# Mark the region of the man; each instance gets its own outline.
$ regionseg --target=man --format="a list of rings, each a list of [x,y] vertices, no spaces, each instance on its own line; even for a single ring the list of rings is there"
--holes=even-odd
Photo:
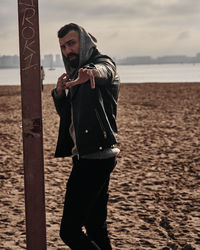
[[[119,152],[119,149],[113,146],[117,143],[116,138],[117,129],[115,118],[116,120],[117,101],[119,89],[119,79],[117,75],[115,63],[107,56],[100,54],[96,47],[96,39],[88,33],[80,26],[71,23],[61,28],[58,32],[58,36],[66,72],[58,78],[57,86],[52,92],[52,94],[57,112],[60,117],[60,124],[59,133],[55,157],[59,157],[72,156],[73,166],[67,185],[63,214],[60,231],[60,236],[66,245],[75,250],[112,249],[108,235],[106,222],[107,214],[108,188],[110,175],[116,164],[116,156]],[[84,225],[86,233],[81,230]]]
[[[41,83],[41,89],[43,92],[44,87],[43,83],[45,76],[45,74],[43,66],[40,67],[41,71],[40,69]]]

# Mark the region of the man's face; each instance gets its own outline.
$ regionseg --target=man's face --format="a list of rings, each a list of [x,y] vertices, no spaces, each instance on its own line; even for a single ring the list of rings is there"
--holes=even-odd
[[[63,54],[68,60],[70,64],[70,66],[75,67],[77,67],[79,63],[79,56],[80,44],[79,35],[77,31],[72,30],[68,32],[63,38],[59,38],[59,42],[60,44],[61,50]]]

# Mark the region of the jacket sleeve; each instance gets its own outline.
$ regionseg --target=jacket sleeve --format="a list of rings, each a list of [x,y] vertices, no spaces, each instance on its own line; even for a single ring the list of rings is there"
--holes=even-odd
[[[116,71],[116,66],[114,62],[108,57],[100,57],[93,62],[95,63],[90,63],[90,64],[85,66],[84,68],[93,68],[97,69],[101,76],[100,78],[95,78],[95,84],[98,85],[102,86],[103,85],[112,84],[116,81],[114,80],[119,80],[119,78]]]
[[[71,137],[69,133],[69,129],[71,122],[71,110],[70,97],[68,93],[67,97],[64,91],[62,96],[57,95],[56,89],[53,89],[52,92],[52,96],[54,101],[55,107],[57,112],[60,117],[60,121],[58,137],[56,150],[55,155],[55,157],[60,157],[71,156],[71,150],[73,146],[73,142]]]
[[[63,112],[71,111],[70,110],[70,100],[69,102],[70,98],[68,93],[67,97],[64,91],[62,95],[58,95],[56,89],[57,88],[53,89],[51,94],[52,94],[53,99],[55,106],[57,112],[59,116],[62,116]]]

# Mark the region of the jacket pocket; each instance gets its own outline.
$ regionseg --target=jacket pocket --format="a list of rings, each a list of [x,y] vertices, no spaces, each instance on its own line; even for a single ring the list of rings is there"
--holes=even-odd
[[[103,134],[105,140],[106,138],[107,140],[107,134],[103,123],[99,114],[98,110],[96,108],[95,111],[96,117],[97,119]]]

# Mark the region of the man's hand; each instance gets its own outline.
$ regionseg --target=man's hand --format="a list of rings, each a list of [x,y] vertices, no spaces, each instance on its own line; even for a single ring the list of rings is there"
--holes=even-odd
[[[61,95],[66,88],[65,85],[69,80],[69,75],[65,73],[63,74],[58,78],[56,90],[57,90],[57,94],[60,95]]]
[[[95,69],[88,69],[80,68],[78,72],[78,76],[76,80],[69,82],[67,82],[63,85],[65,85],[65,88],[69,88],[69,87],[84,83],[88,81],[89,80],[90,80],[91,86],[91,88],[95,89],[95,79],[93,78],[98,77],[100,78],[101,76],[99,72]]]

